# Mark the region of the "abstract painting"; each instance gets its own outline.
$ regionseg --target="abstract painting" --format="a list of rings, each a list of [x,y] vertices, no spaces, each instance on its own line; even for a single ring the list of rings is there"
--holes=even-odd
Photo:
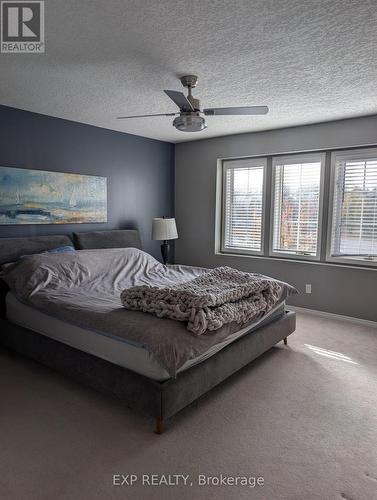
[[[107,178],[103,177],[18,168],[0,166],[0,225],[19,224],[63,224],[107,222]]]

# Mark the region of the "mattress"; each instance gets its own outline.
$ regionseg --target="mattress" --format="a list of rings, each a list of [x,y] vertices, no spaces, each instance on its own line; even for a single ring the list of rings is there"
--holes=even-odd
[[[97,331],[89,330],[54,317],[22,303],[10,292],[6,295],[6,303],[7,319],[13,323],[41,334],[75,348],[131,370],[156,381],[163,381],[171,378],[168,372],[161,365],[150,351],[142,347],[114,338],[104,335]],[[259,327],[280,318],[285,312],[285,302],[279,304],[258,321],[231,334],[222,341],[216,344],[196,358],[188,360],[176,373],[182,372],[212,356],[219,351],[245,334],[250,334]]]

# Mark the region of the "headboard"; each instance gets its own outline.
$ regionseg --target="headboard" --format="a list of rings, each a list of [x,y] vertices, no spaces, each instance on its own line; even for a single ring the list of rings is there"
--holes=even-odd
[[[72,242],[69,236],[65,235],[51,235],[49,236],[21,237],[17,238],[0,238],[0,265],[9,262],[11,262],[17,259],[22,255],[37,253],[63,246],[72,245]]]
[[[123,248],[132,247],[141,249],[141,243],[139,233],[137,230],[110,230],[106,231],[99,231],[83,233],[73,233],[73,239],[76,249],[95,249],[118,248]]]

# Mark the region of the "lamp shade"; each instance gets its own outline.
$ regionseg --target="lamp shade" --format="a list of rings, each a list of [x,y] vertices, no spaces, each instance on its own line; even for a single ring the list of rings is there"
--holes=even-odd
[[[152,224],[152,240],[166,240],[177,239],[178,237],[175,219],[173,218],[154,218]]]

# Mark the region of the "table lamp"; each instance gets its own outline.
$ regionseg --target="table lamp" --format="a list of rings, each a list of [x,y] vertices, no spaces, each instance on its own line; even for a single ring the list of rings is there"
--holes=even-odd
[[[173,218],[154,218],[152,222],[152,239],[157,240],[164,241],[161,245],[161,251],[163,262],[166,265],[169,259],[170,247],[167,240],[177,239],[178,237],[175,219]]]

